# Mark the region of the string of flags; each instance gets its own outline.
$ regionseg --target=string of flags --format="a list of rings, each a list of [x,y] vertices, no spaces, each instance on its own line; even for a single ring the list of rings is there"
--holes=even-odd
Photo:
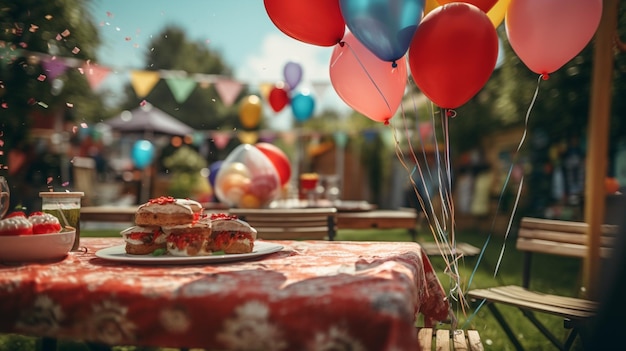
[[[109,67],[86,60],[68,57],[64,57],[29,51],[0,40],[0,64],[9,64],[19,57],[28,56],[30,61],[42,66],[44,73],[37,78],[41,81],[49,80],[53,81],[63,75],[68,69],[75,69],[85,77],[91,89],[95,91],[101,87],[102,83],[112,74],[127,76],[136,95],[140,99],[148,95],[161,79],[165,80],[175,100],[179,103],[184,103],[197,86],[204,89],[214,86],[222,103],[227,107],[232,105],[243,89],[248,84],[228,76],[212,74],[192,73],[180,70],[149,70]],[[258,87],[263,97],[267,96],[275,83],[260,83]],[[314,89],[321,93],[330,83],[314,83]]]

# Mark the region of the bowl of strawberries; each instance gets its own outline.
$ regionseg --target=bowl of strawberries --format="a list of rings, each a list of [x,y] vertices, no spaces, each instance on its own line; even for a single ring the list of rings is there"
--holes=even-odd
[[[59,260],[66,257],[72,247],[76,233],[75,229],[70,227],[62,227],[57,218],[50,214],[42,212],[33,212],[27,215],[24,211],[16,211],[10,213],[0,221],[0,262],[33,262]]]

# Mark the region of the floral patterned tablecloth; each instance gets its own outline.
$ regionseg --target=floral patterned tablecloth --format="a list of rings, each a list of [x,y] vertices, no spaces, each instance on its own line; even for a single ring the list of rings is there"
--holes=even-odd
[[[417,243],[299,241],[272,241],[285,247],[282,251],[252,260],[215,264],[171,265],[135,265],[98,258],[94,254],[100,249],[123,244],[121,238],[83,238],[80,243],[88,249],[86,253],[73,252],[59,262],[12,265],[0,265],[0,332],[74,339],[117,345],[133,345],[175,347],[194,347],[225,350],[417,350],[415,319],[419,312],[434,320],[446,320],[449,307],[443,290],[427,257]]]

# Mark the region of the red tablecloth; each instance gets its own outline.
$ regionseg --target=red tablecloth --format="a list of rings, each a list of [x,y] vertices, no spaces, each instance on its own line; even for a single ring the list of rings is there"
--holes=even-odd
[[[122,244],[119,238],[83,238],[80,243],[88,249],[87,253],[72,253],[62,261],[48,264],[0,265],[0,332],[16,332],[21,334],[93,341],[116,345],[134,345],[176,347],[194,347],[225,350],[261,349],[268,350],[312,350],[345,348],[355,350],[411,350],[417,348],[415,319],[418,312],[436,320],[446,320],[449,306],[442,288],[427,257],[417,243],[385,243],[306,241],[275,241],[284,246],[283,250],[255,260],[216,264],[145,266],[105,260],[95,256],[96,250]]]

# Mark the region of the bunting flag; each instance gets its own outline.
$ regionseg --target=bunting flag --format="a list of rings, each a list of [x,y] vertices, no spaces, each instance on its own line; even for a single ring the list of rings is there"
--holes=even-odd
[[[237,135],[238,138],[241,143],[246,144],[253,144],[257,142],[258,138],[258,133],[255,131],[239,131]]]
[[[313,89],[315,93],[315,96],[319,98],[323,97],[327,90],[330,85],[330,83],[326,82],[314,82],[313,84],[312,82]]]
[[[231,138],[231,136],[230,132],[227,132],[215,131],[211,133],[211,136],[213,140],[216,147],[221,150],[225,148],[228,144]]]
[[[196,86],[196,81],[192,79],[185,77],[176,77],[174,78],[169,78],[165,79],[166,82],[176,101],[181,104],[185,102]]]
[[[63,58],[58,58],[54,56],[50,57],[45,57],[42,61],[42,66],[45,73],[48,79],[53,80],[60,76],[67,70],[68,66]]]
[[[243,88],[243,84],[237,81],[229,79],[218,79],[215,83],[215,87],[217,92],[226,107],[232,106],[236,99],[239,95]]]
[[[96,90],[105,78],[109,75],[111,70],[106,67],[91,63],[88,61],[86,61],[79,70],[86,78],[92,90]]]
[[[138,98],[143,98],[149,94],[160,79],[160,73],[156,71],[141,71],[137,70],[131,72],[131,84]]]

